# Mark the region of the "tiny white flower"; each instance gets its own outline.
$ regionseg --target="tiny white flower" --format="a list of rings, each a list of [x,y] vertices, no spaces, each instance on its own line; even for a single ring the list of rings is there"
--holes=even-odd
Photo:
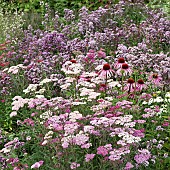
[[[170,92],[167,92],[165,96],[166,98],[170,98]]]
[[[0,152],[7,153],[9,153],[11,150],[11,148],[2,148],[4,149],[0,150]]]
[[[10,113],[10,117],[13,117],[17,115],[17,113],[18,112],[14,111]]]
[[[47,144],[48,142],[49,141],[45,140],[41,143],[42,146],[43,144],[43,146]]]

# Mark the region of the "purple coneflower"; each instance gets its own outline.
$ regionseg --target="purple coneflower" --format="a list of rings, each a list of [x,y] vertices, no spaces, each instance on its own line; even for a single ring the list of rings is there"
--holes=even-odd
[[[112,68],[111,70],[111,66],[107,63],[103,65],[103,69],[99,71],[98,75],[107,79],[108,78],[109,78],[114,75],[114,72]]]
[[[148,79],[154,84],[156,85],[160,85],[160,82],[162,79],[163,78],[156,73],[153,74],[151,74]]]
[[[124,75],[125,76],[129,74],[130,76],[132,73],[132,69],[130,69],[128,64],[124,63],[123,63],[121,68],[117,70],[117,74],[120,75]]]
[[[142,91],[143,88],[146,88],[146,85],[142,79],[139,79],[137,82],[136,87],[137,92],[138,91]]]
[[[121,65],[125,63],[125,61],[123,57],[122,57],[120,58],[119,58],[117,62],[114,64],[114,68],[117,69],[121,68],[123,66]]]
[[[129,78],[126,85],[124,86],[124,90],[127,91],[129,92],[127,93],[133,92],[135,88],[135,82],[133,78]]]

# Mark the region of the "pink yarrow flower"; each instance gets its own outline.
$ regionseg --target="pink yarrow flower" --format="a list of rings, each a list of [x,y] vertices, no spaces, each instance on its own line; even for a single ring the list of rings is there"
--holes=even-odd
[[[129,170],[134,167],[130,162],[127,162],[126,166],[125,166],[124,170]]]
[[[103,50],[105,49],[100,49],[97,53],[99,58],[106,58],[106,54]]]
[[[95,154],[86,154],[85,157],[85,161],[88,162],[94,158]]]
[[[108,150],[103,146],[101,146],[97,148],[97,154],[104,156],[106,156],[108,154]]]
[[[134,159],[138,164],[142,164],[149,160],[151,157],[151,153],[146,149],[141,149],[143,150],[138,150],[139,152],[139,154],[135,155]]]
[[[79,165],[81,164],[75,163],[77,162],[72,162],[70,166],[71,169],[75,169],[81,166]]]
[[[31,169],[37,169],[41,166],[43,165],[44,161],[41,160],[41,161],[34,163],[31,167]]]

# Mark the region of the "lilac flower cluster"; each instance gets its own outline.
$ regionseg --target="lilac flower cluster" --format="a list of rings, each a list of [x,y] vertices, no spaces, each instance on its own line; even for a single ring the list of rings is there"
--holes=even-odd
[[[120,44],[122,43],[128,46],[126,52],[124,51],[122,55],[130,61],[133,60],[138,65],[146,66],[146,62],[152,63],[149,61],[156,59],[155,64],[149,67],[153,68],[157,70],[163,65],[161,73],[169,77],[169,71],[167,54],[162,53],[160,54],[152,54],[148,53],[148,49],[155,53],[154,45],[159,43],[163,46],[169,43],[168,39],[169,31],[169,22],[161,12],[156,13],[149,9],[141,2],[135,4],[123,1],[121,1],[113,7],[108,9],[100,8],[98,10],[89,12],[87,8],[83,7],[79,13],[79,20],[75,20],[73,11],[66,9],[65,12],[65,17],[66,23],[62,23],[56,18],[60,17],[57,14],[53,21],[55,31],[41,30],[33,30],[30,26],[27,31],[24,32],[25,36],[18,44],[18,48],[16,58],[24,60],[24,64],[27,65],[27,70],[25,74],[30,82],[37,83],[42,79],[44,73],[48,75],[57,71],[56,68],[72,57],[76,50],[84,54],[90,49],[98,50],[104,47],[107,53],[110,47],[114,51],[120,52]],[[141,23],[135,23],[132,19],[129,25],[128,22],[119,23],[124,17],[128,17],[127,11],[131,9],[135,9],[136,5],[149,19],[141,19]],[[137,47],[135,47],[133,42],[139,43]],[[161,46],[159,51],[166,51]],[[137,50],[136,54],[133,50]],[[160,61],[164,60],[161,64]],[[146,51],[143,54],[142,51]]]

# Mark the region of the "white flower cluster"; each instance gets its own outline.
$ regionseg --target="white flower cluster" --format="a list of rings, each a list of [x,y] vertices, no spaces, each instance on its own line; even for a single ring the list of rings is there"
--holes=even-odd
[[[127,132],[121,132],[123,133],[119,133],[118,136],[123,138],[121,139],[123,140],[118,141],[118,145],[120,142],[120,144],[125,145],[128,143],[129,144],[133,143],[137,143],[142,140],[141,139],[140,137],[136,137],[132,135]]]
[[[70,113],[69,114],[69,120],[73,122],[76,122],[76,120],[82,118],[83,117],[82,114],[79,113],[79,111],[75,111]]]
[[[105,109],[107,107],[112,105],[112,102],[104,100],[105,99],[101,99],[102,101],[97,105],[92,106],[92,110],[95,111],[97,111]]]
[[[113,121],[115,118],[115,122],[114,123],[118,125],[119,124],[120,125],[124,125],[126,123],[132,122],[132,120],[133,116],[131,115],[124,115],[126,116],[121,116],[113,118]],[[133,121],[133,123],[134,123],[134,122]]]
[[[17,74],[20,68],[23,69],[25,69],[27,67],[22,65],[24,64],[20,64],[18,65],[9,67],[11,68],[6,68],[2,71],[5,71],[3,72],[8,71],[8,73]]]
[[[30,85],[26,88],[28,89],[24,89],[23,92],[26,94],[31,92],[36,91],[36,90],[39,85],[40,84],[28,84]]]
[[[46,78],[42,80],[39,84],[40,85],[42,85],[52,81],[52,79]]]
[[[170,92],[167,92],[165,95],[165,101],[169,103],[170,103]]]
[[[100,97],[100,93],[96,92],[94,92],[94,89],[88,89],[84,87],[78,90],[80,90],[80,96],[87,96],[88,100],[91,101],[92,99],[96,99],[99,95]]]
[[[52,131],[50,131],[46,133],[44,137],[44,141],[40,144],[42,145],[46,145],[49,141],[48,140],[52,138],[54,132]]]
[[[68,61],[63,65],[61,70],[64,72],[66,73],[64,74],[72,75],[76,75],[80,74],[83,69],[82,65],[79,63],[73,63],[70,61]]]
[[[89,89],[84,87],[79,89],[80,91],[80,96],[85,96],[90,95],[90,93],[94,92],[94,89]]]
[[[165,99],[164,99],[160,96],[158,96],[155,98],[148,99],[150,100],[148,102],[144,101],[142,104],[146,105],[145,104],[151,105],[153,103],[157,103],[166,102],[170,102],[170,92],[167,92],[165,95]],[[157,91],[156,94],[158,95],[162,92],[159,91]]]
[[[108,85],[110,88],[117,87],[121,87],[122,86],[118,81],[114,81],[111,79],[109,80],[108,81]]]
[[[82,102],[78,101],[80,102],[72,102],[72,105],[78,106],[76,105],[86,104],[86,102]]]
[[[53,79],[46,78],[44,79],[38,84],[29,84],[29,86],[25,89],[22,91],[26,94],[31,92],[35,92],[35,94],[42,94],[47,90],[43,87],[37,91],[36,91],[38,87],[40,87],[45,84],[50,82],[54,82],[58,80],[57,78]]]
[[[76,79],[71,77],[66,77],[64,80],[64,84],[60,85],[60,88],[63,90],[69,89],[67,88],[70,87],[73,82],[77,80]]]
[[[104,127],[108,127],[109,125],[109,127],[115,124],[118,125],[124,125],[124,127],[133,127],[135,126],[135,122],[132,122],[132,120],[133,116],[131,115],[124,115],[126,116],[113,117],[109,118],[103,117],[97,118],[99,119],[91,120],[90,123],[92,125],[94,125],[98,127],[99,125],[103,125]]]
[[[24,99],[20,96],[16,96],[11,100],[13,100],[12,105],[12,110],[17,111],[21,108],[24,107],[24,104],[28,103],[30,99],[26,99],[28,98]]]
[[[44,139],[48,139],[52,138],[53,134],[53,131],[49,131],[49,132],[45,134]]]
[[[151,98],[148,103],[149,105],[153,103],[159,103],[164,101],[165,100],[161,97],[159,96],[155,98]]]
[[[170,98],[170,92],[167,92],[165,96],[165,98]]]
[[[53,113],[49,110],[50,111],[47,111],[41,114],[40,117],[40,118],[44,120],[50,118],[51,117]]]
[[[82,86],[87,87],[93,88],[97,86],[93,83],[85,81],[82,81],[78,83],[77,86],[78,87]]]
[[[155,114],[157,115],[157,116],[162,114],[163,113],[167,113],[167,107],[169,107],[165,104],[162,104],[159,112]]]

